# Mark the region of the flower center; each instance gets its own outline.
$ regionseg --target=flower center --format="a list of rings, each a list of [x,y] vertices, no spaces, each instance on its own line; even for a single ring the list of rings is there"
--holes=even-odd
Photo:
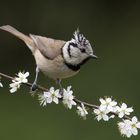
[[[52,98],[56,97],[55,96],[54,92],[53,94],[52,92]]]

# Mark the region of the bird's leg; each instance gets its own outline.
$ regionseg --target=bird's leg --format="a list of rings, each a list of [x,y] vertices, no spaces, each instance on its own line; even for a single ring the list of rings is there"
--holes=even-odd
[[[31,90],[34,91],[37,89],[37,82],[39,71],[38,65],[36,68],[36,74],[35,79],[32,85]]]
[[[56,82],[59,86],[60,88],[60,94],[63,94],[63,88],[61,84],[61,79],[57,79]]]

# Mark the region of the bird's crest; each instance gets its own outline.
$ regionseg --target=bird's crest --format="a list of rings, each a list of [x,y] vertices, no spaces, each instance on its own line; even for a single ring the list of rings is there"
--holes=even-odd
[[[76,31],[75,31],[73,35],[74,35],[74,40],[77,42],[75,43],[82,45],[80,46],[85,46],[89,45],[89,41],[85,38],[83,34],[80,33],[79,29],[78,27]]]

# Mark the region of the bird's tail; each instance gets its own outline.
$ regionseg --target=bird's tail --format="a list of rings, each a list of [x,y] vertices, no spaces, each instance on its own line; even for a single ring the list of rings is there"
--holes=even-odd
[[[0,29],[1,29],[10,33],[14,35],[25,42],[29,49],[33,52],[35,48],[33,40],[28,36],[20,32],[11,26],[9,25],[3,25],[5,26],[1,26]]]

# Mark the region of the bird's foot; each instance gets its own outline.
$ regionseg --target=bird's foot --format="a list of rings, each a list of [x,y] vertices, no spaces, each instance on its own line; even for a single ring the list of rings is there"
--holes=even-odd
[[[63,95],[64,89],[61,87],[59,91],[60,95]]]
[[[31,91],[34,91],[38,89],[36,88],[38,88],[36,83],[33,83],[31,87]]]

